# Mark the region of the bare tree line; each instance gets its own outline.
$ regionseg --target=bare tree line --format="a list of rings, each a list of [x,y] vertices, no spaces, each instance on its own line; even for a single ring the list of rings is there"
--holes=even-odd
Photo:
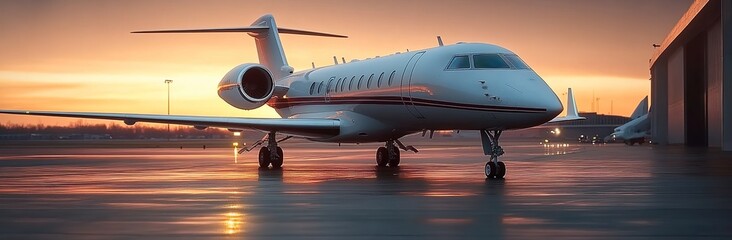
[[[62,138],[65,136],[77,136],[82,135],[107,136],[114,139],[140,139],[163,138],[230,138],[233,134],[226,129],[212,128],[208,128],[204,130],[198,130],[189,126],[171,126],[169,134],[165,125],[159,124],[138,124],[131,126],[114,123],[105,124],[103,123],[87,123],[80,120],[71,123],[66,126],[50,125],[46,125],[42,123],[34,124],[20,124],[8,123],[4,124],[0,123],[0,135],[31,135],[29,134],[44,135],[53,138]]]

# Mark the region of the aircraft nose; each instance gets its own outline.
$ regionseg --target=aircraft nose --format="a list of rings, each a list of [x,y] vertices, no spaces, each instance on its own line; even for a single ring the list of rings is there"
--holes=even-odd
[[[552,93],[548,94],[552,97],[548,97],[544,102],[543,105],[547,111],[547,114],[552,118],[556,117],[557,116],[564,110],[561,102],[558,98],[553,92],[554,91],[548,90]]]
[[[550,120],[557,116],[562,112],[563,112],[564,108],[560,100],[553,90],[549,86],[545,84],[541,84],[537,89],[533,97],[534,101],[534,106],[542,108],[546,110],[545,114],[542,115],[542,119],[543,118]]]

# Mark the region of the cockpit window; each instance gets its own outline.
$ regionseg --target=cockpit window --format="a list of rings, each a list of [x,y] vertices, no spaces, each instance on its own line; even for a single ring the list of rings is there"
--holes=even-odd
[[[517,69],[529,69],[528,65],[524,62],[516,55],[504,55],[513,66]]]
[[[470,68],[470,64],[468,56],[455,56],[451,61],[447,69],[466,69]]]
[[[473,60],[475,68],[511,68],[509,64],[498,54],[476,54],[478,55],[473,55]]]

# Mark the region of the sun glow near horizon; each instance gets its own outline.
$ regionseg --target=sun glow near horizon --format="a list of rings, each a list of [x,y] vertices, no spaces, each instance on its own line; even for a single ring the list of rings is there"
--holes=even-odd
[[[274,13],[279,26],[349,35],[349,39],[338,39],[285,35],[281,37],[289,64],[298,70],[333,64],[332,56],[360,59],[437,46],[434,35],[441,35],[446,44],[462,41],[498,44],[516,52],[544,78],[566,105],[566,87],[573,87],[579,110],[627,116],[650,90],[647,60],[651,52],[651,43],[662,39],[691,1],[687,0],[672,4],[661,0],[619,2],[553,1],[550,5],[545,1],[503,2],[461,1],[453,6],[445,6],[438,1],[421,1],[418,12],[397,10],[413,5],[401,1],[345,2],[336,6],[327,2],[272,1],[265,4],[225,0],[210,4],[199,3],[175,4],[165,1],[50,1],[41,2],[19,1],[0,2],[0,29],[4,30],[0,43],[0,109],[144,113],[166,114],[166,79],[171,79],[171,114],[252,117],[278,117],[274,110],[267,106],[251,111],[243,111],[227,105],[216,93],[216,85],[226,72],[238,64],[258,61],[256,49],[252,39],[244,34],[166,34],[154,35],[130,34],[129,31],[168,28],[225,27],[243,26],[265,13]],[[1,115],[0,122],[66,124],[76,119]],[[339,12],[348,17],[333,22],[332,12]],[[495,14],[483,15],[481,9],[496,9]],[[656,6],[660,1],[669,7],[660,11]]]

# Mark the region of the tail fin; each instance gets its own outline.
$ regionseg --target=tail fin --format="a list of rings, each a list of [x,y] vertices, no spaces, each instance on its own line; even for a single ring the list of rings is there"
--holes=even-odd
[[[562,122],[569,121],[584,120],[587,118],[579,116],[578,111],[572,89],[568,87],[567,102],[567,112],[565,116],[557,117],[549,121],[548,123]]]
[[[568,88],[567,111],[566,117],[579,117],[577,108],[575,100],[573,93],[572,88]]]
[[[281,79],[293,72],[293,68],[288,65],[278,32],[274,17],[268,14],[261,17],[252,23],[252,26],[257,26],[266,27],[266,32],[249,33],[250,36],[254,37],[260,63],[269,69],[273,74],[275,79]]]
[[[633,112],[630,117],[631,119],[635,119],[644,115],[648,113],[649,112],[648,107],[648,96],[647,96],[642,100],[641,100]]]
[[[325,33],[302,30],[283,28],[277,28],[274,17],[270,14],[266,14],[253,22],[251,26],[240,28],[193,29],[181,30],[164,30],[142,31],[136,31],[131,33],[216,33],[239,32],[245,32],[254,37],[260,63],[268,68],[274,74],[274,79],[280,79],[292,73],[293,69],[287,62],[279,37],[279,33],[328,37],[347,38],[347,36]]]

